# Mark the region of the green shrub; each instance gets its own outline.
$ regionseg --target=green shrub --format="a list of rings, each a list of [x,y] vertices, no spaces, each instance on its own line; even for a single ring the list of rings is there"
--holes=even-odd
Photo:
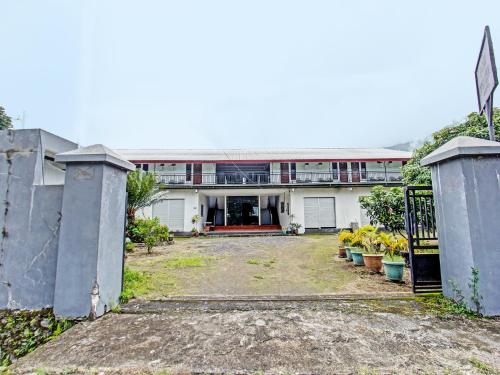
[[[140,242],[145,244],[149,253],[153,248],[153,247],[158,245],[160,242],[167,241],[169,234],[169,230],[167,226],[160,224],[158,216],[150,219],[137,219],[133,224],[129,226],[128,231],[129,238],[134,242]]]
[[[135,247],[135,244],[132,242],[126,242],[125,247],[126,252],[133,252]]]

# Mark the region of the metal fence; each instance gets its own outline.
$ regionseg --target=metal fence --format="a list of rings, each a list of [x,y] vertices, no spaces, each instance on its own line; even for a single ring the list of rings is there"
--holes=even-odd
[[[439,258],[438,235],[436,224],[435,208],[433,194],[431,186],[408,186],[404,188],[405,196],[405,221],[409,247],[409,259],[411,271],[412,285],[413,291],[416,293],[435,291],[441,291],[441,279]]]

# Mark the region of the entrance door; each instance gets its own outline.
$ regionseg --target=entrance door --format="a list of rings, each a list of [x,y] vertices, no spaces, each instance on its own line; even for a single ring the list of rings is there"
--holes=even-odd
[[[281,183],[289,183],[289,164],[287,163],[280,163],[281,179]]]
[[[308,198],[304,198],[304,206],[305,228],[332,228],[336,227],[335,212],[335,198],[312,197]]]
[[[227,225],[259,225],[259,198],[256,196],[252,196],[248,197],[242,196],[244,197],[227,197]]]
[[[167,225],[171,231],[184,231],[184,208],[185,206],[184,199],[167,199],[153,205],[153,216],[159,217],[161,225]]]
[[[193,184],[202,184],[202,164],[194,164],[193,167]]]
[[[360,173],[359,164],[358,162],[355,162],[351,163],[352,178],[352,182],[360,182]]]
[[[343,182],[348,182],[348,174],[347,163],[345,162],[341,162],[339,163],[340,175],[340,181]]]

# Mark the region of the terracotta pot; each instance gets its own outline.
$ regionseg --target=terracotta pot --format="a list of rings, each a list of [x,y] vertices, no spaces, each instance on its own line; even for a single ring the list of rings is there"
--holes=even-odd
[[[366,267],[371,271],[376,273],[380,273],[384,264],[382,264],[383,254],[363,254],[364,262]]]
[[[347,256],[346,252],[346,248],[343,246],[339,246],[338,249],[338,257],[341,258],[346,258]]]

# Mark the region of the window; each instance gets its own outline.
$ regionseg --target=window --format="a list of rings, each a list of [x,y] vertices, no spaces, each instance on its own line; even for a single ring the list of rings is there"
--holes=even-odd
[[[149,164],[142,164],[142,169],[147,172],[148,170],[149,172]]]
[[[204,214],[204,206],[205,205],[201,204],[201,215],[203,218]]]
[[[280,202],[280,209],[281,213],[284,213],[285,211],[285,202]]]
[[[290,164],[291,168],[291,178],[292,180],[296,180],[296,163],[292,163]]]
[[[191,181],[191,164],[186,164],[186,181],[189,182]]]

